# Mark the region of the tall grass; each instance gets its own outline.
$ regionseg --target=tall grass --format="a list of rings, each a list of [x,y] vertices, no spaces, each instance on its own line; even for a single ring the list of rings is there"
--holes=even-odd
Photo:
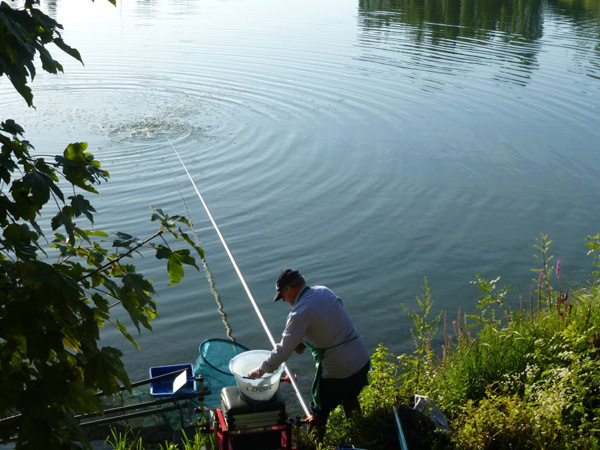
[[[165,450],[200,450],[209,449],[207,450],[217,449],[216,440],[214,433],[205,433],[206,429],[205,424],[199,423],[191,437],[188,436],[184,430],[180,431],[181,437],[175,441],[167,441],[163,443],[144,443],[141,438],[130,429],[124,432],[119,432],[111,428],[111,436],[106,439],[103,449],[126,450],[148,450],[152,449]]]

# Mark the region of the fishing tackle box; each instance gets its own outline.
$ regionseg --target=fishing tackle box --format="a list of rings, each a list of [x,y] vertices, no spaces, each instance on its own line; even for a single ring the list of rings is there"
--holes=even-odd
[[[228,428],[232,430],[241,428],[280,425],[284,423],[287,419],[284,400],[278,391],[271,400],[259,403],[248,403],[240,394],[237,386],[230,386],[222,389],[221,394],[221,409],[224,417],[227,422]]]

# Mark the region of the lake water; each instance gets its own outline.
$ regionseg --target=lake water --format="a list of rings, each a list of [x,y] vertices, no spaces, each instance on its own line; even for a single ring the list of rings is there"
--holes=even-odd
[[[299,268],[312,284],[325,284],[337,292],[354,318],[356,327],[373,349],[381,341],[397,354],[412,350],[411,324],[400,304],[413,309],[426,276],[437,308],[454,318],[459,308],[473,311],[479,292],[468,283],[478,274],[515,286],[510,299],[517,306],[519,295],[529,299],[535,240],[544,232],[553,239],[552,252],[562,263],[563,283],[585,281],[592,266],[583,238],[600,230],[600,5],[594,1],[545,0],[280,1],[272,0],[126,0],[113,7],[107,1],[43,0],[43,7],[65,27],[64,39],[82,53],[85,66],[54,52],[65,67],[65,75],[38,74],[33,84],[37,110],[28,109],[5,78],[0,79],[1,119],[14,118],[26,128],[26,136],[41,153],[60,153],[69,142],[87,141],[112,178],[92,200],[98,211],[97,228],[126,231],[141,237],[153,232],[148,206],[160,207],[172,214],[189,214],[201,242],[233,338],[251,348],[268,348],[269,343],[236,274],[169,142],[177,148],[215,218],[274,335],[279,338],[289,307],[271,302],[276,277],[284,267]],[[163,265],[147,255],[137,268],[154,278],[160,295],[154,334],[142,333],[138,352],[108,326],[102,339],[123,349],[133,379],[145,377],[150,366],[195,361],[202,340],[228,335],[204,270],[187,272],[181,285],[168,289]],[[289,367],[300,375],[299,385],[307,393],[314,365],[307,354],[291,358]]]

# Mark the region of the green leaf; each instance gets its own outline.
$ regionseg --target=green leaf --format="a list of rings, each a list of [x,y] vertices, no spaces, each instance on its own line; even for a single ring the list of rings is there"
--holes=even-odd
[[[167,247],[160,245],[156,247],[156,258],[159,259],[169,259],[170,255],[172,251]]]
[[[104,347],[89,359],[85,365],[84,370],[85,385],[88,387],[97,387],[105,393],[112,394],[120,391],[120,386],[118,380],[125,384],[130,384],[129,379],[121,359],[123,353],[118,349],[111,347]]]
[[[153,303],[153,301],[149,294],[155,292],[151,282],[145,279],[142,275],[135,273],[127,273],[122,277],[123,285],[128,289],[136,292],[138,296],[144,300],[144,303]]]
[[[123,286],[115,292],[115,297],[119,299],[123,307],[129,314],[132,321],[140,332],[140,323],[147,329],[151,330],[150,322],[154,319],[156,304],[154,300],[150,295],[155,293],[151,282],[145,279],[142,275],[132,272],[133,268],[128,266],[128,272],[121,276],[122,280]]]
[[[55,38],[53,41],[58,47],[66,53],[68,54],[82,63],[83,63],[83,61],[79,52],[75,49],[67,45],[62,38]]]
[[[84,214],[89,219],[92,224],[94,223],[93,219],[93,215],[96,211],[91,204],[86,198],[81,195],[69,196],[70,201],[71,199],[71,206],[73,210],[76,217],[81,216],[79,215]]]
[[[196,251],[199,255],[201,259],[204,258],[204,252],[203,248],[196,244],[196,242],[191,239],[188,234],[180,230],[179,231],[180,236],[182,236],[186,243],[196,250]]]
[[[190,256],[190,251],[186,249],[171,252],[167,266],[168,274],[170,281],[169,285],[178,284],[184,276],[184,272],[182,264],[186,264],[194,266],[198,269],[198,267],[195,262],[194,258]]]
[[[63,173],[68,182],[88,192],[97,193],[96,189],[92,187],[89,183],[93,183],[108,179],[109,175],[107,171],[100,169],[100,163],[96,161],[91,153],[83,153],[87,148],[87,143],[82,142],[69,144],[63,153],[63,156],[55,156],[57,163],[63,166]]]
[[[91,236],[108,237],[108,233],[104,232],[106,231],[98,230],[85,230],[86,235]]]
[[[8,119],[0,124],[0,130],[10,134],[14,137],[18,135],[23,135],[24,131],[24,129],[13,120],[12,119]]]
[[[151,216],[151,221],[159,221],[161,224],[161,226],[169,230],[174,227],[175,227],[176,223],[173,219],[163,212],[163,210],[159,208],[155,208],[151,206],[150,209],[156,212]]]
[[[25,279],[31,282],[37,283],[43,287],[46,299],[50,301],[55,298],[59,298],[68,303],[73,302],[77,302],[82,294],[82,290],[75,280],[67,275],[65,275],[59,271],[52,265],[40,261],[36,261],[31,263],[29,272],[26,274]],[[52,305],[58,307],[62,305]]]
[[[120,331],[122,335],[126,338],[133,344],[135,348],[139,350],[140,348],[139,344],[137,343],[133,337],[127,330],[125,325],[117,319],[116,324],[116,328]]]
[[[30,230],[27,224],[22,224],[12,223],[5,228],[3,234],[6,243],[10,245],[16,245],[24,242],[28,243],[37,239],[38,235],[34,232]]]
[[[120,232],[117,232],[116,234],[118,238],[113,241],[113,246],[118,248],[120,247],[129,248],[133,245],[134,247],[139,242],[138,238],[128,234]]]
[[[53,231],[57,229],[61,226],[64,226],[65,230],[69,236],[72,241],[74,241],[74,232],[75,228],[74,224],[72,220],[74,213],[73,208],[69,206],[65,206],[52,218],[51,223],[52,229]]]
[[[69,144],[63,153],[64,158],[70,163],[75,166],[79,166],[81,164],[87,164],[86,155],[85,157],[84,151],[87,149],[88,145],[86,142],[75,143]]]
[[[39,248],[37,244],[38,234],[29,229],[27,224],[10,223],[3,231],[3,245],[11,248],[19,258],[26,259],[36,259],[36,250]]]
[[[49,200],[50,192],[50,188],[55,182],[45,174],[35,171],[26,174],[23,178],[23,186],[29,189],[32,195],[39,203],[44,204]]]
[[[31,196],[29,190],[21,186],[23,184],[15,182],[11,188],[11,194],[14,200],[14,203],[10,205],[10,211],[15,218],[16,219],[22,219],[30,221],[35,221],[36,215],[42,206],[35,197]]]
[[[61,64],[57,61],[53,59],[50,53],[46,48],[41,45],[36,46],[39,53],[40,58],[42,62],[42,66],[45,71],[57,75],[58,71],[63,72],[63,68]]]

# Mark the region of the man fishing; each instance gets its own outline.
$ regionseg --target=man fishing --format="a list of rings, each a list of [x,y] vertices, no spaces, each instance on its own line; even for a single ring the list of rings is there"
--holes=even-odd
[[[282,271],[276,283],[275,301],[282,299],[292,307],[281,340],[262,364],[247,375],[253,378],[260,378],[263,374],[273,372],[290,357],[293,352],[302,353],[307,346],[316,360],[316,372],[312,387],[312,396],[311,409],[319,437],[322,438],[328,417],[332,410],[341,404],[346,416],[359,409],[358,395],[367,382],[370,360],[366,343],[358,334],[340,299],[329,288],[322,286],[308,287],[305,278],[296,270],[289,269]]]

